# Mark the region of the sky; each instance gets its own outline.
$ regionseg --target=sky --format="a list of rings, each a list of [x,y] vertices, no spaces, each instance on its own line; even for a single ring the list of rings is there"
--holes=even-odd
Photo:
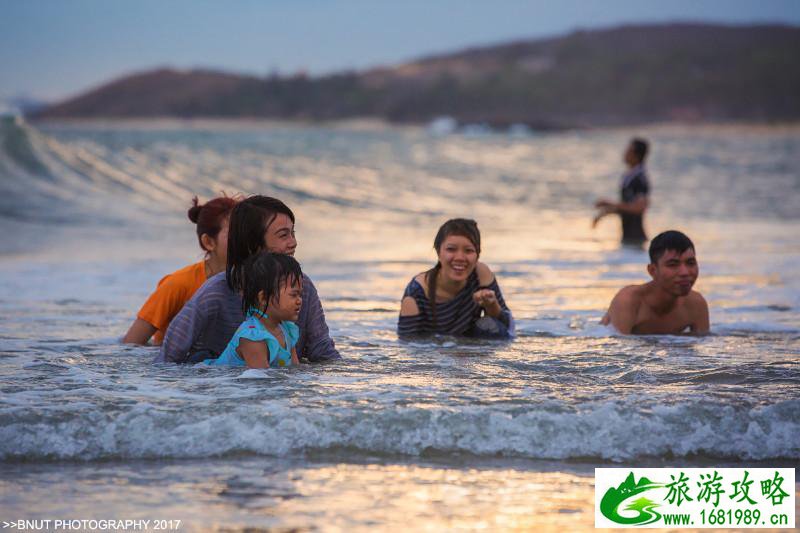
[[[52,101],[70,97],[124,75],[157,67],[195,68],[202,67],[261,76],[274,72],[292,74],[302,71],[312,75],[400,63],[427,55],[513,40],[554,36],[578,29],[600,28],[632,23],[659,23],[677,21],[696,21],[732,24],[777,23],[800,25],[800,0],[547,0],[542,1],[415,0],[389,1],[301,0],[0,0],[0,99],[25,96]]]

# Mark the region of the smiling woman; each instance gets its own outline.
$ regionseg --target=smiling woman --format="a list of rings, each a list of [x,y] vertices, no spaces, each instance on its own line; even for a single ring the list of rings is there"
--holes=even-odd
[[[463,219],[451,219],[441,226],[434,241],[434,247],[438,255],[438,262],[433,268],[414,277],[406,288],[403,296],[398,324],[398,333],[401,337],[432,333],[483,337],[506,338],[514,335],[514,325],[511,313],[504,300],[498,284],[490,268],[478,260],[480,253],[480,233],[475,220]]]

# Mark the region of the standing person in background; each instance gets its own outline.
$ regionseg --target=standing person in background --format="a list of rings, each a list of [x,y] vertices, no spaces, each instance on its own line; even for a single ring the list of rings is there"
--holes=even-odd
[[[297,245],[295,234],[295,216],[288,206],[276,198],[254,195],[239,202],[231,213],[229,226],[227,264],[225,271],[210,278],[184,306],[169,326],[155,363],[179,363],[198,362],[219,357],[245,318],[242,308],[242,292],[245,286],[244,267],[250,257],[263,251],[294,256]],[[341,358],[329,334],[324,313],[316,288],[309,277],[302,274],[302,304],[296,321],[299,331],[296,347],[297,358],[317,362]]]
[[[629,170],[623,175],[620,193],[620,202],[613,202],[602,198],[595,203],[598,213],[594,218],[592,227],[595,228],[600,219],[610,214],[617,214],[621,217],[622,229],[622,244],[639,248],[648,240],[642,225],[644,214],[649,206],[649,183],[645,168],[645,161],[648,151],[648,142],[639,138],[633,138],[624,153],[624,161]]]
[[[206,255],[203,261],[185,267],[162,278],[159,282],[156,289],[141,308],[135,320],[121,342],[135,344],[146,344],[153,337],[153,345],[160,345],[170,322],[203,283],[209,278],[225,269],[227,257],[229,215],[239,199],[222,196],[200,205],[197,197],[193,197],[193,204],[188,213],[188,218],[195,224],[199,245]]]

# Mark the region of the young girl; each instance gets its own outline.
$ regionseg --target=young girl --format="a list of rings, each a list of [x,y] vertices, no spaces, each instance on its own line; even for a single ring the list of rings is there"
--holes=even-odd
[[[299,363],[295,347],[299,336],[299,330],[296,324],[302,303],[302,271],[297,261],[289,255],[262,252],[249,258],[244,265],[242,305],[246,319],[239,327],[218,359],[206,359],[205,364],[220,366],[245,366],[252,368],[284,367]]]

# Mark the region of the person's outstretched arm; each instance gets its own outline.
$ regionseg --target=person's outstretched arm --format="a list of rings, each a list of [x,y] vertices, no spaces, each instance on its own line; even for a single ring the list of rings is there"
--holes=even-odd
[[[621,202],[615,205],[615,211],[618,213],[623,214],[642,215],[649,206],[648,197],[642,193],[630,202]]]
[[[137,317],[125,335],[122,339],[122,343],[127,344],[133,344],[146,345],[153,335],[159,330],[148,322],[142,319]]]
[[[633,191],[633,198],[627,202],[616,202],[605,200],[600,200],[596,202],[595,207],[598,208],[599,212],[593,223],[593,228],[604,215],[611,213],[637,215],[643,215],[649,206],[649,194],[650,190],[648,182],[644,175],[639,175],[633,179],[630,185]]]
[[[592,229],[596,228],[600,221],[605,217],[615,212],[609,207],[599,207],[595,216],[592,221]]]
[[[299,326],[305,342],[297,347],[297,353],[300,358],[305,358],[312,362],[317,362],[341,358],[330,336],[323,309],[316,289],[309,277],[304,275],[303,283],[302,306],[307,309],[305,313],[305,319]]]
[[[612,213],[621,214],[626,214],[639,215],[643,214],[650,204],[646,194],[642,193],[636,196],[631,202],[614,202],[606,200],[601,200],[596,203],[598,214],[594,219],[593,226],[602,218],[607,215]]]
[[[147,344],[148,340],[159,331],[165,332],[171,320],[181,309],[191,295],[191,290],[182,282],[172,274],[163,277],[156,289],[148,298],[139,311],[136,319],[122,340],[123,343],[140,344]]]

